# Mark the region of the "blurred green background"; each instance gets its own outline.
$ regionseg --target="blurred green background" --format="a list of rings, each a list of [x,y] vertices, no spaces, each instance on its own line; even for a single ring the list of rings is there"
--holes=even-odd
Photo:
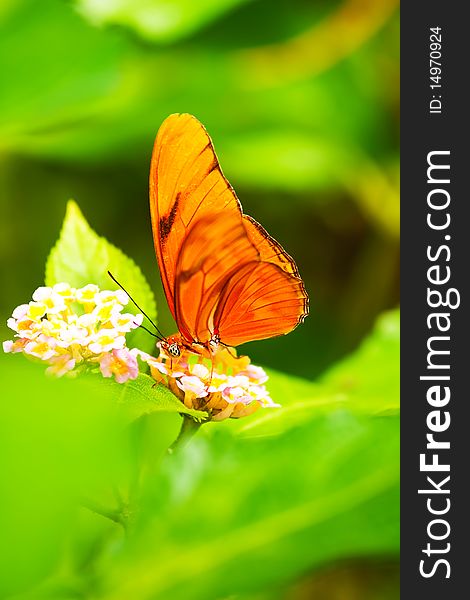
[[[256,363],[312,381],[354,350],[370,332],[379,314],[398,305],[399,230],[398,163],[399,77],[399,24],[397,0],[166,0],[3,0],[0,6],[0,284],[1,339],[11,338],[5,323],[15,305],[29,301],[32,291],[43,283],[45,259],[58,236],[68,198],[75,198],[93,229],[119,247],[141,267],[157,296],[160,327],[167,335],[175,331],[163,295],[152,243],[148,205],[148,170],[153,140],[163,119],[173,112],[189,112],[198,117],[210,132],[223,169],[247,212],[259,221],[295,259],[310,296],[310,317],[290,336],[250,344],[244,349]],[[15,494],[6,497],[7,507],[19,509],[18,521],[9,521],[11,538],[18,543],[18,553],[7,550],[12,564],[21,564],[23,583],[39,580],[55,562],[63,530],[69,530],[78,558],[60,562],[65,584],[24,598],[149,598],[158,581],[150,581],[137,557],[152,545],[144,538],[113,565],[113,558],[123,539],[93,515],[69,518],[68,478],[60,462],[52,488],[39,477],[32,482],[44,527],[21,520],[31,512],[27,501],[21,513],[22,485],[13,483]],[[341,533],[337,548],[319,545],[318,554],[303,563],[294,548],[307,548],[312,538],[293,537],[273,547],[279,557],[248,555],[260,574],[278,570],[282,586],[260,580],[252,587],[241,578],[233,586],[248,599],[388,600],[397,596],[396,543],[390,514],[381,539],[373,536],[381,528],[380,509],[398,500],[382,499],[373,511],[366,504],[335,522],[334,531]],[[381,461],[394,466],[399,454],[386,448],[387,426],[381,420],[363,424],[364,398],[356,422],[349,427],[336,415],[304,425],[274,442],[264,441],[235,449],[224,439],[229,427],[202,438],[194,450],[195,474],[208,471],[199,481],[184,480],[195,495],[203,479],[207,495],[227,490],[226,463],[205,465],[203,458],[215,448],[227,451],[229,466],[252,461],[275,482],[269,490],[255,489],[271,508],[283,503],[284,485],[300,486],[311,452],[331,459],[336,467],[315,464],[314,486],[331,467],[340,481],[346,472],[354,475],[354,457],[343,464],[329,444],[352,444],[364,473],[386,470]],[[347,362],[340,388],[328,388],[331,398],[347,390],[350,374],[373,368],[375,380],[367,383],[366,403],[371,413],[396,407],[396,346],[390,354],[372,351],[356,365]],[[186,520],[185,496],[169,530],[155,533],[165,552],[168,578],[184,567],[170,561],[175,549],[194,524]],[[68,438],[89,439],[93,449],[102,435],[118,448],[99,414],[90,416],[88,404]],[[199,593],[179,582],[154,598],[236,598],[219,581]],[[27,371],[11,372],[20,357],[2,357],[4,398],[16,398],[15,376],[27,380],[30,391],[41,380]],[[35,405],[24,434],[33,449],[69,420],[62,412],[40,435],[34,426],[43,414]],[[152,501],[165,516],[170,496],[185,487],[164,470],[158,478],[168,496],[155,499],[152,486],[145,490],[143,503]],[[287,472],[297,453],[303,453],[291,483],[276,479],[277,463],[262,464],[260,456],[272,455]],[[280,403],[326,392],[299,382],[297,388],[287,383]],[[130,580],[142,580],[143,592],[111,593],[121,567]],[[97,464],[85,457],[94,481],[112,467],[108,454]],[[5,456],[21,447],[18,469],[30,459],[20,441],[7,437]],[[33,464],[40,470],[52,450],[67,443],[59,436]],[[172,440],[177,422],[154,425],[165,440]],[[80,454],[67,459],[89,486]],[[333,530],[323,525],[303,533],[326,540]],[[17,560],[26,546],[31,552],[29,571]],[[20,404],[9,431],[16,430],[23,420]],[[121,470],[128,469],[129,455],[117,459]],[[248,477],[253,488],[256,476],[236,471],[234,477]],[[74,585],[78,573],[85,573],[87,584]],[[55,486],[61,478],[67,484],[57,497]],[[103,538],[111,548],[102,560]],[[351,542],[364,531],[363,546]],[[111,573],[98,586],[99,572]],[[56,502],[44,502],[44,488]],[[200,565],[193,576],[208,576]],[[237,518],[246,526],[242,505]],[[322,569],[312,576],[313,562]],[[61,390],[46,393],[60,399]],[[73,554],[68,541],[65,557]],[[314,435],[318,447],[308,445]]]

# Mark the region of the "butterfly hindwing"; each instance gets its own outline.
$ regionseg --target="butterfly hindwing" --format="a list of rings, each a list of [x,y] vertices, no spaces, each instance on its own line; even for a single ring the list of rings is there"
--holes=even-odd
[[[181,332],[186,339],[206,343],[217,332],[224,344],[237,345],[246,342],[284,334],[292,330],[304,317],[306,297],[304,287],[300,278],[287,272],[276,263],[263,260],[258,248],[247,233],[245,220],[234,215],[230,218],[213,215],[199,220],[189,232],[182,247],[178,262],[176,288],[177,321]]]
[[[234,214],[221,218],[219,214],[212,214],[198,220],[189,230],[182,246],[177,265],[177,274],[175,294],[176,318],[179,330],[187,341],[195,340],[203,343],[209,341],[214,333],[215,326],[212,318],[230,279],[244,264],[259,261],[259,254],[247,236],[241,215]]]

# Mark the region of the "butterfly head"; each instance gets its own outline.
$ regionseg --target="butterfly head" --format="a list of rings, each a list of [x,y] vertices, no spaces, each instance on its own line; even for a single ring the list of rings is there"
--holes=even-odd
[[[178,344],[174,342],[168,345],[168,349],[167,350],[170,355],[175,357],[179,357],[181,353],[180,348]]]
[[[172,357],[181,357],[181,351],[180,344],[174,337],[170,337],[160,342],[159,343],[160,348],[166,352],[166,353]]]

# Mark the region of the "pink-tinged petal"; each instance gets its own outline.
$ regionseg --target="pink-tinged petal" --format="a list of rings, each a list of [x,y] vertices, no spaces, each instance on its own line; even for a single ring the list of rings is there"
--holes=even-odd
[[[26,317],[24,317],[16,321],[9,319],[7,323],[10,328],[17,332],[19,337],[22,337],[32,339],[37,337],[41,333],[42,329],[42,321],[35,322]]]
[[[159,360],[153,359],[155,360],[150,360],[146,362],[152,367],[160,372],[161,374],[168,375],[168,370],[165,364],[158,361]]]
[[[177,366],[178,370],[172,371],[169,365],[170,361],[163,362],[161,355],[157,358],[141,351],[136,349],[130,350],[138,356],[152,368],[156,369],[162,374],[171,376],[173,378],[178,378],[182,377],[187,374],[187,365],[184,363],[178,362]]]
[[[250,364],[244,370],[239,373],[239,375],[244,375],[248,377],[252,381],[258,384],[263,384],[269,379],[266,373],[263,368]]]
[[[148,354],[146,359],[142,358],[150,367],[154,368],[160,372],[161,373],[166,375],[168,374],[168,370],[165,364],[156,358]]]
[[[45,287],[43,286],[36,289],[32,296],[32,299],[36,302],[43,302],[47,299],[49,299],[52,293],[52,288],[50,287]]]
[[[127,293],[122,290],[115,290],[115,296],[117,301],[124,306],[128,304],[129,300]]]
[[[227,377],[227,385],[231,387],[240,387],[247,388],[250,384],[249,378],[244,375],[238,374],[236,375]]]
[[[208,378],[210,374],[210,372],[208,368],[204,365],[199,363],[197,363],[192,366],[189,369],[192,375],[193,375],[203,380]]]
[[[11,317],[7,319],[7,326],[12,330],[16,332],[18,331],[17,325],[17,321],[15,318]]]
[[[99,291],[99,287],[94,284],[89,284],[85,286],[76,290],[76,297],[77,301],[83,304],[90,303],[95,303],[95,298]]]
[[[269,394],[269,393],[264,385],[251,385],[249,388],[249,392],[253,399],[260,403],[261,406],[265,408],[276,408],[281,406],[280,404],[274,403]]]
[[[132,380],[136,379],[138,375],[138,370],[136,374],[132,373],[130,370],[124,373],[116,373],[115,376],[116,382],[121,384],[127,382],[128,380]]]
[[[112,371],[111,367],[113,362],[113,357],[111,353],[104,353],[101,357],[100,359],[99,357],[100,370],[103,376],[107,378],[112,377]]]
[[[153,358],[151,355],[137,348],[133,348],[129,351],[133,356],[138,357],[146,363],[149,358]]]
[[[109,320],[110,324],[119,331],[123,333],[127,333],[138,327],[142,324],[143,320],[143,315],[139,314],[138,315],[134,315],[130,313],[121,313],[117,312],[112,314]]]
[[[230,403],[239,403],[248,404],[252,402],[253,398],[249,394],[247,390],[241,387],[228,387],[223,390],[222,395],[224,400]]]
[[[216,392],[222,392],[227,387],[229,387],[228,380],[228,376],[222,373],[214,372],[212,375],[209,388],[209,392],[215,393]]]
[[[76,362],[75,358],[69,353],[65,353],[60,355],[54,356],[48,361],[50,365],[46,370],[46,374],[53,375],[60,377],[68,373],[74,369]]]
[[[21,338],[13,342],[9,341],[3,342],[3,346],[4,352],[9,353],[16,353],[24,351],[24,347],[31,341],[26,338]]]
[[[3,351],[6,353],[14,352],[13,347],[14,349],[14,342],[10,340],[8,340],[3,342]]]
[[[91,343],[90,345],[89,343],[88,349],[93,353],[98,355],[99,354],[106,351],[100,344],[95,343]]]
[[[70,325],[67,327],[63,327],[58,333],[56,337],[58,345],[62,347],[66,348],[74,344],[77,344],[81,346],[85,346],[89,343],[90,339],[89,333],[87,329],[82,327],[78,327],[74,325]]]
[[[85,313],[81,315],[76,319],[76,321],[77,325],[86,328],[94,326],[96,323],[96,318],[94,314],[92,313]],[[69,319],[69,322],[73,321],[73,319]]]
[[[201,381],[198,377],[190,375],[184,375],[181,379],[177,380],[178,387],[186,393],[189,393],[193,395],[198,398],[206,397],[208,394],[207,388],[203,381]]]
[[[24,317],[28,311],[29,308],[29,304],[22,304],[15,308],[12,314],[13,319],[20,319]]]
[[[37,339],[39,340],[31,341],[24,346],[24,352],[29,355],[42,360],[47,361],[55,355],[55,351],[54,348],[49,340],[41,340]]]
[[[100,369],[104,377],[110,377],[114,375],[115,378],[118,383],[125,383],[126,381],[136,379],[139,373],[137,360],[134,354],[126,349],[116,349],[111,352],[103,354],[99,359]]]
[[[122,349],[125,345],[125,337],[117,334],[120,333],[113,329],[102,329],[92,337],[92,343],[90,343],[88,347],[90,351],[96,354],[100,354],[104,352],[108,352],[115,349]]]
[[[117,289],[119,290],[104,290],[98,293],[96,297],[96,302],[102,304],[114,303],[118,303],[123,306],[128,304],[129,298],[127,294],[123,290]]]
[[[133,320],[135,326],[138,327],[141,325],[142,325],[144,317],[143,314],[138,313],[137,315],[133,315],[134,319]]]
[[[39,287],[33,294],[33,302],[30,302],[28,314],[32,319],[39,310],[42,305],[46,307],[46,312],[49,314],[57,314],[67,309],[64,297],[58,293],[54,292],[52,288],[48,287]]]
[[[261,406],[264,408],[281,408],[281,404],[277,403],[276,403],[270,398],[266,398],[261,401]]]
[[[76,289],[72,287],[67,283],[57,283],[52,288],[54,293],[60,295],[64,300],[71,301],[75,300]]]

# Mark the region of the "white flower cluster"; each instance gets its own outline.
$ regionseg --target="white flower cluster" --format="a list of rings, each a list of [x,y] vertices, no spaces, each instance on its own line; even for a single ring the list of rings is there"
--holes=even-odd
[[[210,411],[212,420],[222,420],[229,417],[240,417],[250,414],[260,407],[279,407],[280,405],[273,402],[264,384],[269,379],[263,368],[250,364],[248,357],[232,358],[227,348],[223,348],[214,355],[214,364],[211,368],[200,362],[192,364],[185,354],[176,362],[166,356],[162,350],[158,359],[140,351],[135,351],[138,356],[150,366],[153,378],[170,388],[188,407]],[[231,365],[227,369],[227,361]]]
[[[249,415],[259,408],[279,407],[271,398],[264,384],[268,378],[263,368],[252,365],[248,356],[237,357],[235,349],[220,345],[206,357],[183,347],[179,358],[170,357],[160,346],[160,356],[156,358],[136,348],[128,350],[125,335],[142,324],[143,315],[122,312],[129,301],[128,295],[121,290],[113,291],[101,290],[93,283],[77,289],[64,282],[51,287],[39,287],[34,293],[30,302],[16,307],[6,324],[15,332],[15,339],[3,342],[4,352],[20,353],[48,364],[47,372],[59,376],[76,373],[86,369],[99,369],[104,377],[114,377],[119,384],[137,378],[139,371],[137,357],[149,365],[153,378],[170,389],[187,407],[208,412],[209,419],[219,421],[230,417],[237,418]]]
[[[90,284],[78,289],[72,288],[68,283],[59,283],[51,287],[40,287],[34,292],[31,302],[18,306],[6,323],[16,334],[16,340],[3,342],[4,352],[20,352],[48,363],[48,372],[60,376],[87,366],[99,365],[102,374],[106,377],[114,376],[119,383],[136,378],[138,374],[138,367],[135,355],[126,348],[125,334],[141,325],[144,316],[121,312],[129,300],[127,294],[121,290],[113,291],[101,291],[96,285]]]

